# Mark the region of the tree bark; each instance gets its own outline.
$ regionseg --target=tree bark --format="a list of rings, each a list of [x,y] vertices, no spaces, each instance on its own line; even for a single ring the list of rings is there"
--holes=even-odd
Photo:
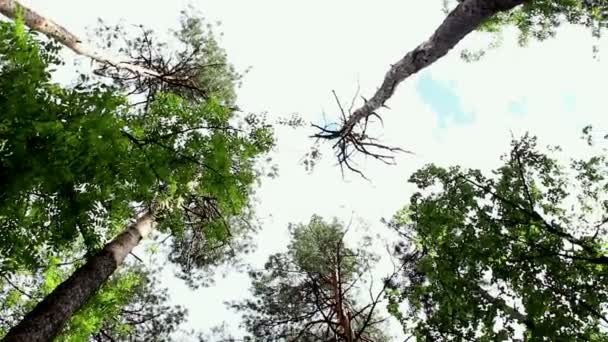
[[[353,342],[353,335],[350,319],[345,313],[344,302],[343,304],[344,295],[342,288],[342,269],[341,265],[343,260],[341,252],[341,248],[342,240],[336,245],[336,259],[335,270],[333,270],[330,279],[330,285],[332,289],[336,314],[337,314],[338,324],[341,328],[343,332],[345,342]]]
[[[398,84],[417,72],[433,63],[445,55],[454,47],[468,34],[474,30],[485,20],[502,11],[507,11],[529,0],[464,0],[446,17],[430,38],[408,53],[398,61],[394,63],[386,74],[380,87],[373,96],[351,114],[345,122],[342,131],[344,135],[352,131],[356,124],[373,115],[393,94]],[[329,136],[330,139],[339,138],[338,136]]]
[[[30,28],[58,41],[63,45],[78,54],[92,59],[103,64],[108,64],[115,67],[128,70],[136,74],[148,77],[163,77],[158,72],[133,64],[116,61],[110,57],[105,56],[89,47],[85,46],[78,37],[52,20],[43,16],[14,0],[0,0],[0,13],[11,19],[16,19],[19,8],[21,10],[24,23]]]
[[[333,300],[338,321],[338,325],[339,325],[342,331],[345,342],[352,342],[352,330],[350,326],[350,320],[345,313],[343,302],[343,295],[341,289],[340,282],[341,282],[340,278],[339,271],[334,271],[336,272],[332,273],[330,285],[334,296]]]
[[[20,323],[9,331],[3,341],[8,342],[37,342],[50,341],[60,332],[64,325],[76,311],[80,309],[87,301],[113,273],[135,246],[153,230],[154,222],[154,214],[150,211],[146,211],[134,224],[130,226],[109,243],[99,252],[91,258],[70,277],[62,283],[30,312],[26,315]]]

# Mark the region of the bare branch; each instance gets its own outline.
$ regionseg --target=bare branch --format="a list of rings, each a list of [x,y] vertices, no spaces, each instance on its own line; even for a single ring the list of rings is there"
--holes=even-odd
[[[21,288],[11,281],[9,277],[8,277],[4,274],[0,274],[1,277],[5,279],[6,282],[10,285],[17,291],[23,295],[31,299],[32,297],[32,295],[25,291],[21,289]]]

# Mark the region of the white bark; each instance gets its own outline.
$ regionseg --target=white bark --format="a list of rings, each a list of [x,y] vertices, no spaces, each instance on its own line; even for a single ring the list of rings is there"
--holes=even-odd
[[[132,64],[120,62],[93,49],[87,46],[75,35],[63,27],[52,20],[41,15],[29,8],[24,6],[15,0],[0,0],[0,13],[13,20],[17,18],[18,9],[21,9],[24,23],[28,27],[58,41],[63,45],[78,54],[92,59],[102,64],[108,64],[115,67],[127,70],[136,74],[148,77],[163,77],[158,72]]]
[[[139,241],[146,238],[154,229],[155,222],[153,214],[149,211],[146,211],[134,224],[126,229],[121,235],[129,235],[129,238],[124,238],[118,237],[104,247],[111,252],[117,265],[120,265],[132,250],[134,247],[133,240]]]

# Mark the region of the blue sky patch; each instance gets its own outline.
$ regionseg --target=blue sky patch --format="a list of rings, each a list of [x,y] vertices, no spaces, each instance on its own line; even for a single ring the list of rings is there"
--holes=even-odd
[[[439,120],[439,127],[444,128],[449,124],[465,125],[473,123],[475,118],[474,113],[465,111],[460,98],[455,90],[454,82],[438,80],[432,79],[430,72],[422,72],[418,78],[416,88],[423,101],[429,105],[438,116]]]
[[[562,101],[566,111],[570,112],[574,112],[576,109],[576,99],[575,95],[571,94],[564,94],[562,97]]]
[[[518,116],[522,116],[528,113],[528,106],[527,99],[525,98],[520,98],[520,99],[513,101],[511,101],[508,105],[508,110],[509,112]]]

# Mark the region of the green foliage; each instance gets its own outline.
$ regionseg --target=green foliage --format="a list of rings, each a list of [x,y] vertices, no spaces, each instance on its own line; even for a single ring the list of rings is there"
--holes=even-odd
[[[565,23],[584,26],[589,29],[594,37],[599,39],[604,31],[608,26],[608,3],[603,0],[532,0],[525,3],[508,12],[501,12],[485,21],[477,30],[491,34],[495,38],[488,48],[493,49],[501,45],[502,38],[501,31],[506,25],[511,25],[517,28],[519,32],[519,44],[523,46],[527,45],[531,39],[542,41],[555,36],[558,28]],[[485,50],[473,51],[465,50],[460,54],[464,60],[469,62],[478,60],[485,55]],[[450,1],[444,0],[444,10],[447,14]],[[598,53],[598,46],[593,46],[594,53]]]
[[[364,249],[351,249],[346,246],[343,240],[347,230],[336,220],[329,223],[314,215],[308,224],[290,225],[291,239],[287,252],[271,255],[265,265],[263,270],[250,272],[253,298],[231,304],[232,308],[243,314],[244,326],[251,335],[249,338],[256,341],[271,341],[294,340],[302,341],[345,340],[344,330],[340,331],[338,313],[338,307],[352,315],[350,322],[354,337],[376,341],[384,341],[389,340],[381,330],[381,321],[374,312],[376,301],[365,305],[358,304],[357,295],[362,286],[361,279],[376,260],[375,256]]]
[[[233,66],[228,63],[225,50],[219,46],[218,41],[214,32],[214,25],[206,22],[205,20],[194,8],[190,7],[187,11],[182,11],[182,15],[180,19],[180,28],[174,32],[174,37],[185,46],[190,47],[191,51],[196,51],[195,63],[204,67],[200,68],[196,76],[197,83],[205,86],[209,94],[222,99],[224,105],[233,105],[236,99],[236,95],[234,89],[234,85],[239,86],[242,76],[237,72]],[[186,56],[188,48],[179,56],[182,61]],[[217,26],[221,25],[218,21]]]
[[[107,66],[103,66],[96,70],[96,74],[112,77],[113,83],[131,94],[136,94],[138,99],[147,106],[155,99],[157,94],[165,92],[176,94],[190,102],[196,102],[213,97],[219,99],[222,105],[233,108],[236,98],[235,87],[239,86],[242,77],[228,61],[225,50],[220,47],[215,29],[216,25],[209,24],[194,8],[190,7],[181,14],[178,29],[170,32],[169,41],[162,40],[155,32],[140,25],[138,30],[134,31],[121,25],[107,25],[101,20],[93,32],[93,40],[101,50],[109,50],[134,64],[144,66],[166,76],[165,80],[137,77],[130,73]]]
[[[92,251],[120,230],[132,215],[130,203],[149,203],[158,197],[166,203],[161,218],[160,229],[171,229],[178,237],[186,228],[201,229],[182,221],[186,207],[197,198],[212,199],[215,216],[205,218],[199,223],[207,225],[208,238],[212,240],[227,239],[226,230],[218,227],[245,210],[257,175],[254,166],[257,156],[269,150],[274,143],[271,128],[262,121],[246,117],[240,120],[215,97],[199,103],[191,103],[173,94],[158,94],[145,115],[132,114],[123,98],[107,87],[79,85],[78,89],[66,89],[50,82],[47,68],[58,60],[54,57],[55,50],[39,49],[37,42],[28,36],[17,39],[14,27],[4,22],[0,49],[2,82],[0,86],[2,117],[0,131],[4,154],[1,161],[2,192],[0,196],[0,216],[5,243],[0,245],[4,268],[13,268],[19,265],[34,267],[46,256],[48,246],[53,250],[60,250],[81,237]]]
[[[212,327],[208,333],[200,333],[198,336],[198,341],[201,342],[237,342],[235,341],[251,342],[252,340],[246,337],[242,340],[238,340],[231,335],[228,331],[229,330],[224,322],[220,325]]]
[[[3,269],[14,269],[18,266],[35,268],[45,256],[41,248],[45,245],[56,251],[68,246],[80,231],[88,240],[90,249],[96,247],[99,237],[89,229],[92,224],[86,214],[87,210],[93,211],[96,202],[113,200],[118,207],[125,207],[127,194],[124,187],[117,186],[117,179],[128,178],[134,165],[128,157],[129,143],[119,130],[124,124],[120,107],[125,101],[102,87],[92,87],[86,90],[64,89],[50,82],[48,68],[57,64],[56,48],[53,44],[39,45],[30,35],[18,36],[12,24],[2,23],[0,37],[1,78],[0,87],[0,140],[4,141],[4,153],[0,162],[0,177],[1,181],[0,206],[1,236],[0,253]]]
[[[186,310],[178,306],[168,305],[168,297],[165,289],[158,288],[158,282],[149,271],[138,267],[131,267],[115,275],[100,290],[70,321],[56,341],[88,341],[92,339],[97,340],[120,340],[171,341],[171,335],[185,319]]]
[[[289,226],[292,236],[292,241],[288,248],[290,256],[298,266],[307,272],[323,274],[332,272],[334,266],[339,262],[342,270],[345,277],[350,277],[352,266],[352,258],[338,260],[338,251],[343,249],[343,236],[345,232],[341,224],[335,220],[330,224],[324,222],[321,217],[314,216],[309,223]],[[343,254],[352,254],[351,251],[345,250]]]
[[[55,257],[51,258],[48,266],[45,271],[43,275],[44,282],[41,290],[43,295],[47,295],[53,291],[66,277],[65,273],[58,267],[60,260]]]
[[[398,289],[410,308],[405,323],[414,323],[416,336],[423,340],[439,340],[458,339],[487,341],[513,339],[516,329],[523,328],[528,341],[557,340],[582,341],[602,341],[608,338],[601,326],[606,314],[603,305],[608,300],[607,271],[608,258],[603,247],[608,239],[604,225],[608,212],[608,164],[604,152],[587,159],[575,160],[568,166],[536,148],[536,138],[525,136],[520,140],[513,141],[511,153],[503,157],[504,165],[493,172],[493,177],[486,177],[478,170],[464,170],[458,167],[446,168],[430,165],[414,173],[409,180],[421,190],[412,196],[407,214],[401,213],[392,222],[407,238],[402,244],[407,247],[398,251],[406,257],[416,250],[421,254],[407,271]],[[400,313],[392,310],[393,315],[399,318]],[[550,148],[552,154],[560,149]]]
[[[128,265],[120,271],[114,274],[109,280],[71,319],[55,341],[114,341],[124,340],[169,341],[172,333],[185,321],[186,310],[178,306],[169,305],[166,290],[158,287],[158,282],[151,271],[138,266]],[[83,260],[72,263],[60,263],[58,259],[54,259],[42,270],[33,275],[21,274],[10,280],[1,285],[6,290],[0,291],[0,298],[2,317],[0,321],[0,337],[25,314],[82,264]]]
[[[537,0],[528,2],[508,13],[502,13],[490,19],[481,29],[487,32],[497,32],[501,26],[508,24],[516,26],[520,32],[520,44],[524,45],[528,42],[529,38],[534,38],[542,41],[555,36],[555,29],[565,22],[572,24],[585,26],[591,29],[594,36],[599,37],[603,28],[608,25],[608,5],[604,1],[574,0]]]
[[[88,341],[90,336],[100,331],[107,320],[119,317],[122,307],[130,301],[139,288],[141,280],[138,274],[134,273],[122,272],[124,273],[115,276],[99,290],[91,300],[77,314],[73,316],[61,335],[55,341]],[[124,325],[116,331],[128,333],[130,326]]]
[[[142,27],[140,34],[134,35],[119,25],[114,27],[101,25],[96,31],[97,35],[106,38],[126,59],[172,77],[184,78],[184,82],[164,82],[156,79],[144,82],[133,77],[101,68],[98,72],[110,77],[119,88],[144,96],[145,114],[128,134],[130,140],[144,152],[155,175],[146,174],[151,178],[162,178],[163,193],[159,194],[159,200],[165,208],[159,230],[169,232],[174,236],[169,257],[180,266],[178,277],[186,279],[191,286],[206,285],[211,278],[191,270],[196,269],[208,269],[235,257],[234,250],[250,251],[251,220],[252,216],[249,200],[253,195],[253,185],[263,173],[256,158],[273,148],[274,142],[272,129],[261,115],[237,115],[233,107],[235,94],[234,89],[241,77],[227,61],[225,51],[219,47],[211,26],[191,11],[182,15],[179,28],[170,35],[178,43],[175,48],[168,43],[158,42],[152,31]],[[114,45],[118,37],[123,38],[124,44]],[[268,175],[272,176],[277,171],[271,171]]]
[[[208,30],[200,28],[201,22],[186,21],[176,35],[184,45],[199,47],[207,59],[190,61],[187,67],[200,66],[197,80],[210,86],[204,95],[184,91],[183,87],[145,88],[145,93],[155,93],[143,110],[124,95],[129,89],[118,81],[113,87],[94,82],[84,75],[74,87],[65,87],[52,82],[50,72],[62,63],[57,54],[59,48],[55,43],[44,41],[24,29],[22,24],[0,23],[0,274],[7,279],[20,279],[26,289],[35,290],[29,297],[15,288],[0,292],[0,297],[5,299],[0,316],[11,317],[0,324],[2,331],[14,324],[44,295],[51,291],[70,274],[62,265],[66,257],[93,253],[122,230],[138,211],[158,203],[157,221],[159,231],[166,236],[171,235],[172,244],[169,259],[180,266],[183,277],[193,286],[199,285],[205,271],[234,257],[235,247],[247,251],[253,217],[250,202],[255,186],[261,175],[257,161],[274,146],[273,130],[263,118],[253,115],[241,115],[229,106],[234,102],[234,86],[238,79],[224,53]],[[85,340],[96,334],[159,340],[167,339],[186,313],[181,309],[172,309],[164,305],[166,294],[156,289],[142,272],[126,271],[115,277],[74,317],[65,331],[64,340]],[[139,301],[151,304],[133,314],[123,310]],[[208,62],[222,65],[210,71],[199,64]]]

